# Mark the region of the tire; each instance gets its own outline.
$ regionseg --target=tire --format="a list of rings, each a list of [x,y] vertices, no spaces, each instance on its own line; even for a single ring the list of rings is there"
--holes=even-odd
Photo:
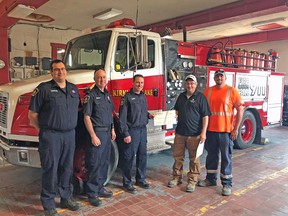
[[[105,186],[108,183],[115,172],[117,168],[119,159],[119,153],[117,145],[115,141],[111,141],[112,145],[110,156],[110,161],[108,169],[107,178],[104,184]]]
[[[252,146],[253,143],[256,135],[257,128],[256,121],[255,117],[251,111],[245,111],[243,115],[243,117],[239,127],[239,131],[237,139],[234,142],[235,147],[239,149],[244,149]]]
[[[72,181],[73,186],[75,195],[85,194],[85,183],[87,175],[87,171],[85,167],[85,150],[82,146],[81,148],[77,148],[75,151],[74,164],[74,172],[73,176]],[[119,158],[119,154],[116,142],[112,141],[111,142],[112,145],[111,150],[110,157],[110,161],[107,174],[107,178],[104,184],[105,185],[109,182],[114,173],[117,168]]]

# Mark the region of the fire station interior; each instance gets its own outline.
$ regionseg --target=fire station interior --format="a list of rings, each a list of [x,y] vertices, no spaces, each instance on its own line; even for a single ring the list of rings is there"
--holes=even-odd
[[[112,142],[113,148],[111,155],[108,179],[105,184],[114,194],[110,199],[104,199],[101,207],[90,206],[83,188],[83,181],[79,180],[83,166],[83,152],[76,152],[73,178],[74,198],[83,206],[75,213],[57,206],[60,215],[221,215],[288,215],[288,143],[287,138],[288,126],[288,0],[282,0],[177,0],[154,1],[148,0],[109,0],[103,1],[85,0],[81,1],[69,0],[0,0],[0,174],[0,216],[44,215],[40,199],[41,183],[41,172],[40,163],[31,163],[39,158],[37,150],[38,143],[37,132],[23,125],[22,117],[27,119],[27,110],[32,90],[40,81],[50,80],[50,62],[54,59],[64,59],[68,70],[83,70],[92,79],[83,86],[80,80],[77,85],[80,89],[93,84],[93,66],[111,63],[107,67],[111,72],[109,85],[117,113],[121,98],[131,86],[132,74],[142,73],[148,77],[157,72],[160,78],[154,78],[145,83],[144,90],[147,97],[155,97],[149,105],[153,112],[172,111],[179,94],[184,91],[184,82],[187,75],[194,74],[198,81],[198,90],[203,92],[205,88],[214,84],[213,75],[219,67],[227,73],[227,83],[237,88],[245,102],[245,113],[233,151],[233,181],[232,194],[228,196],[221,196],[221,182],[219,176],[216,187],[197,187],[192,194],[185,191],[190,159],[186,151],[183,178],[183,183],[172,188],[167,187],[168,181],[172,178],[173,154],[173,140],[176,124],[154,126],[154,120],[149,120],[148,129],[152,134],[148,139],[148,144],[161,141],[163,145],[148,147],[147,180],[151,185],[151,189],[146,190],[136,186],[138,194],[128,194],[122,187],[122,175],[117,165],[119,156],[116,142]],[[97,43],[88,38],[84,40],[82,36],[118,27],[119,37]],[[200,157],[201,165],[200,179],[205,179],[206,173],[205,163],[207,154],[205,149]],[[114,89],[112,79],[125,81],[126,77],[130,81],[125,82],[125,88]],[[77,49],[76,45],[84,51],[78,59],[73,56]],[[79,140],[85,140],[86,133],[82,131]],[[137,37],[137,32],[142,30],[146,31]],[[109,44],[115,48],[108,50]],[[158,87],[153,87],[153,83],[158,83]],[[84,90],[80,93],[83,99]],[[25,105],[19,108],[16,104]]]

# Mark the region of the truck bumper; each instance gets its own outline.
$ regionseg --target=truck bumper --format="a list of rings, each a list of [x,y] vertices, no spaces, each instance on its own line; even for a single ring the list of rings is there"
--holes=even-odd
[[[15,146],[11,146],[6,143],[2,140],[0,140],[0,156],[2,156],[4,161],[5,160],[10,163],[16,165],[41,168],[41,165],[38,150],[38,148],[24,147]]]

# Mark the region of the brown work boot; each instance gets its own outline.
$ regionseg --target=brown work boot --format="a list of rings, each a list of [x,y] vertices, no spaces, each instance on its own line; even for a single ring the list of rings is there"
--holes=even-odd
[[[191,193],[195,191],[195,189],[196,183],[194,182],[190,182],[187,184],[186,191],[186,192],[190,192]]]
[[[168,182],[168,187],[172,188],[178,185],[182,184],[182,180],[177,178],[174,178]]]

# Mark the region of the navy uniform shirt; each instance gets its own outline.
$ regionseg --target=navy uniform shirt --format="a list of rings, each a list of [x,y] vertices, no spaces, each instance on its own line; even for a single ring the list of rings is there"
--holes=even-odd
[[[196,136],[200,134],[202,130],[202,118],[206,116],[210,116],[211,114],[209,106],[206,97],[200,92],[196,90],[193,94],[193,95],[188,98],[186,97],[187,92],[186,91],[181,93],[177,99],[175,106],[175,110],[178,111],[178,121],[176,129],[176,133],[177,133],[184,136]]]
[[[148,123],[148,119],[149,115],[148,111],[148,107],[147,103],[146,98],[143,92],[139,94],[134,93],[133,89],[130,90],[130,91],[126,93],[124,97],[121,100],[119,111],[120,125],[120,129],[124,137],[130,136],[128,130],[131,128],[143,127],[147,125]]]
[[[105,89],[104,88],[104,92],[103,92],[95,85],[91,91],[87,93],[87,94],[84,98],[84,104],[83,109],[84,115],[86,115],[90,116],[92,123],[93,127],[107,127],[111,128],[113,121],[112,112],[113,114],[114,106],[110,93]]]
[[[38,113],[38,121],[40,129],[48,129],[60,131],[66,131],[71,130],[75,128],[77,124],[78,113],[78,109],[80,104],[80,96],[76,85],[66,81],[66,89],[61,89],[54,80],[50,81],[41,83],[34,91],[31,98],[29,109],[34,112]]]

